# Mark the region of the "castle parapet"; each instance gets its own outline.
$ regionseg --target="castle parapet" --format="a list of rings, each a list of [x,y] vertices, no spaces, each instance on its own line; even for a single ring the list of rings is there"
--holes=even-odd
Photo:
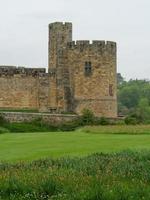
[[[90,45],[90,41],[88,40],[77,40],[76,43],[77,46],[89,46]]]
[[[50,69],[49,70],[49,76],[51,77],[55,77],[56,75],[56,68],[52,68]]]
[[[107,43],[103,40],[99,41],[101,40],[93,40],[92,42],[92,46],[95,47],[100,47],[104,48],[106,44]]]
[[[115,53],[116,51],[116,43],[111,41],[97,40],[93,40],[91,44],[89,40],[76,40],[78,41],[73,41],[68,43],[67,48],[70,49],[74,50],[75,49],[81,51],[83,51],[89,49],[93,51],[102,52],[100,53],[104,52]]]
[[[72,23],[68,22],[62,23],[64,22],[55,22],[50,24],[49,23],[49,28],[52,29],[60,29],[58,28],[69,29],[71,26],[72,28]]]
[[[106,43],[106,48],[109,52],[116,53],[117,46],[116,42],[108,41]]]
[[[0,76],[12,76],[18,74],[28,76],[37,76],[42,73],[46,73],[46,69],[44,68],[27,68],[23,67],[11,66],[0,66]]]

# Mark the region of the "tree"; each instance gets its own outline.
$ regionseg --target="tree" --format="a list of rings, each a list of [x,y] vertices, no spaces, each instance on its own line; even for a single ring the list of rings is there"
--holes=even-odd
[[[141,118],[143,122],[149,121],[150,119],[150,109],[149,100],[146,98],[141,98],[139,104],[138,103],[137,113]]]
[[[118,106],[119,114],[133,116],[138,118],[138,120],[140,120],[145,121],[150,120],[150,81],[148,80],[137,80],[139,79],[134,80],[130,79],[132,80],[122,82],[122,83],[118,85]]]

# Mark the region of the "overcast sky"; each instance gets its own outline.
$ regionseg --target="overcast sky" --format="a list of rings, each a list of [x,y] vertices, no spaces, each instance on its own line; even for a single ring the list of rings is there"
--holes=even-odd
[[[109,40],[116,41],[118,45],[118,72],[121,72],[124,77],[128,78],[150,78],[150,0],[0,0],[0,65],[15,65],[31,67],[47,67],[48,53],[48,24],[57,21],[68,21],[73,23],[73,39],[76,40],[82,39],[97,40]]]

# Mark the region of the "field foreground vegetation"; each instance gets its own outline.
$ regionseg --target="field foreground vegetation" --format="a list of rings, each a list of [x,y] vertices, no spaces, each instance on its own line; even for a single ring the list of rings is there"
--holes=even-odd
[[[150,125],[132,126],[119,125],[121,126],[89,126],[83,127],[71,132],[61,132],[13,133],[8,133],[0,134],[0,200],[145,200],[150,199],[150,129]]]
[[[0,199],[5,200],[71,200],[139,200],[143,199],[147,200],[150,199],[150,152],[135,152],[125,151],[121,153],[105,154],[96,154],[83,158],[74,158],[48,159],[31,162],[33,163],[19,164],[0,164]]]
[[[49,157],[53,158],[57,158],[67,156],[85,156],[93,153],[100,152],[108,153],[109,152],[117,152],[128,149],[137,151],[142,150],[150,150],[150,125],[144,125],[142,126],[89,126],[78,129],[73,132],[68,132],[30,133],[8,133],[0,135],[0,161],[10,162],[25,161],[30,161]]]

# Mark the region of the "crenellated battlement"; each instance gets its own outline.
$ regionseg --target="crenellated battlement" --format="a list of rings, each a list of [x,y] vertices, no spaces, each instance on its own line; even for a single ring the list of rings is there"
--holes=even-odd
[[[29,68],[13,66],[0,66],[0,76],[13,76],[18,74],[26,76],[39,76],[41,74],[46,73],[46,69],[44,68]]]
[[[90,41],[88,40],[78,40],[74,43],[76,43],[76,46],[89,46],[90,45]]]
[[[70,29],[72,27],[72,23],[68,22],[55,22],[50,24],[49,25],[49,29],[51,30],[52,29],[56,29],[57,30],[58,29],[59,31],[59,28],[64,29]]]
[[[56,68],[51,68],[51,70],[50,68],[48,72],[50,77],[56,77]]]
[[[93,40],[91,44],[89,40],[76,40],[78,41],[73,41],[68,43],[67,45],[67,49],[71,49],[72,50],[77,49],[75,50],[83,51],[89,49],[93,51],[99,51],[97,52],[102,51],[100,52],[108,51],[110,53],[115,53],[116,51],[116,43],[111,41],[95,40]]]

